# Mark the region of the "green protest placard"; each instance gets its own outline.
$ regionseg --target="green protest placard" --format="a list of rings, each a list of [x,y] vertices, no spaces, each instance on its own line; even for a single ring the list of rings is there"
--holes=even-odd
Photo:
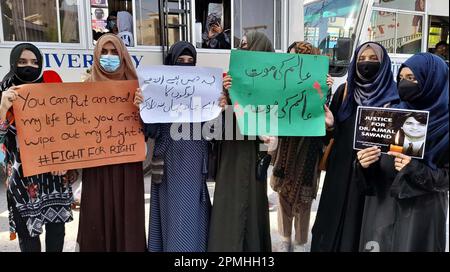
[[[231,54],[229,75],[233,78],[232,87],[229,92],[241,133],[245,135],[298,136],[325,136],[325,117],[323,105],[326,101],[328,90],[326,79],[329,65],[327,57],[323,56],[244,51],[245,50],[233,50]]]

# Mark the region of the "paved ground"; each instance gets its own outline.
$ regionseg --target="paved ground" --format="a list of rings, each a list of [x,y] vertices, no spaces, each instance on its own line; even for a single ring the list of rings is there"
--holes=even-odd
[[[0,252],[10,252],[19,251],[18,243],[17,240],[13,241],[9,241],[8,218],[8,214],[5,195],[6,195],[4,184],[0,184]],[[78,226],[79,212],[77,209],[74,213],[74,221],[70,223],[66,224],[66,234],[64,251],[72,252],[76,250],[76,238]],[[271,230],[273,249],[273,251],[278,251],[280,240],[280,236],[277,231],[277,215],[276,211],[270,212]],[[145,198],[146,220],[146,231],[148,231],[150,194],[150,178],[145,178]],[[321,186],[320,185],[318,198],[313,202],[310,227],[311,228],[315,219],[320,197]],[[269,187],[268,193],[269,199],[275,203],[277,203],[277,198],[275,193]],[[214,189],[214,183],[208,183],[208,187],[212,198]],[[44,235],[41,235],[42,247],[45,248]],[[308,250],[310,247],[311,236],[308,243],[305,248]],[[448,238],[448,219],[447,221],[447,236]],[[449,248],[447,239],[447,253]],[[321,181],[323,181],[323,173]]]

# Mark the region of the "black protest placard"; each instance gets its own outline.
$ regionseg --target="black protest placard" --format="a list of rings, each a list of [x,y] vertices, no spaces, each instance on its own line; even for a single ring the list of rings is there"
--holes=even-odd
[[[374,146],[380,147],[382,153],[386,153],[390,151],[402,153],[411,157],[422,158],[425,151],[429,112],[425,111],[416,111],[400,109],[367,107],[358,107],[357,114],[357,118],[355,123],[354,142],[353,149],[362,150]]]

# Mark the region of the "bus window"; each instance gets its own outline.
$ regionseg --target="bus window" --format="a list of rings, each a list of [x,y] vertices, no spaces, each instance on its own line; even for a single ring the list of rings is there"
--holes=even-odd
[[[398,12],[397,17],[397,33],[396,54],[413,54],[421,52],[423,34],[422,36],[423,22],[423,15],[399,14]]]
[[[396,23],[396,14],[391,12],[378,11],[374,11],[372,14],[370,27],[368,28],[369,34],[368,36],[370,41],[374,41],[379,43],[383,45],[389,53],[395,53]]]
[[[356,0],[324,0],[313,2],[305,5],[304,10],[304,22],[305,40],[309,42],[320,49],[323,54],[330,57],[330,74],[333,76],[341,76],[345,74],[351,57],[351,52],[355,36],[357,17],[361,11],[362,1]]]
[[[389,53],[404,54],[413,54],[421,52],[422,46],[424,19],[423,10],[419,10],[423,7],[422,5],[417,5],[418,10],[416,14],[404,13],[401,11],[391,12],[387,12],[383,10],[378,10],[375,6],[372,13],[371,24],[368,30],[368,34],[369,40],[377,42],[383,45]],[[408,9],[408,5],[401,8],[404,9]]]
[[[3,0],[0,6],[2,17],[4,41],[11,41],[49,42],[62,43],[79,43],[78,8],[78,0],[44,0],[40,1],[22,0]]]
[[[60,13],[61,31],[61,37],[62,43],[79,43],[79,27],[77,23],[74,23],[79,21],[78,18],[78,5],[77,0],[59,0]]]
[[[135,1],[136,5],[136,17],[137,45],[148,46],[161,46],[162,42],[161,39],[161,35],[160,8],[158,0],[139,0]],[[168,31],[169,44],[172,44],[180,40],[180,33],[179,29],[170,28]],[[172,14],[168,14],[168,24],[171,24],[175,25],[180,24],[180,19],[178,15]],[[178,3],[172,2],[168,2],[168,9],[178,9]]]
[[[136,29],[137,33],[136,41],[138,45],[153,46],[158,46],[161,44],[160,37],[160,32],[159,30],[160,26],[159,9],[158,0],[140,0],[136,2]]]
[[[449,45],[449,17],[439,16],[430,16],[429,19],[429,26],[430,24],[429,33],[428,48],[428,52],[436,54],[440,56],[448,62],[449,58],[448,43]]]
[[[99,37],[105,33],[112,33],[118,35],[127,47],[134,46],[134,31],[132,11],[132,0],[91,0],[91,19],[92,31],[94,43],[98,40]]]
[[[196,2],[196,44],[197,48],[224,49],[231,49],[231,0],[208,0],[206,1],[200,1]]]
[[[267,0],[234,0],[234,34],[233,41],[234,47],[238,47],[240,41],[245,34],[252,31],[264,32],[271,41],[275,48],[275,49],[280,50],[282,37],[281,26],[281,6],[278,8],[275,6],[280,5],[281,1]]]

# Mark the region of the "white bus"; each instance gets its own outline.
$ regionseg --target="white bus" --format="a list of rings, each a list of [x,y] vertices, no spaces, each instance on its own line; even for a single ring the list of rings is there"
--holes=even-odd
[[[321,49],[323,54],[330,56],[330,72],[337,79],[335,86],[344,81],[348,64],[355,46],[369,40],[378,41],[387,48],[393,60],[394,72],[398,69],[399,64],[414,53],[431,51],[437,42],[443,40],[448,41],[449,19],[449,4],[446,0],[263,0],[1,0],[0,11],[2,17],[0,21],[0,78],[9,71],[9,54],[12,47],[19,42],[26,41],[34,43],[43,51],[45,68],[57,71],[65,82],[80,81],[92,62],[92,52],[97,36],[107,31],[107,17],[119,11],[128,11],[132,17],[131,34],[134,40],[129,49],[136,67],[147,64],[161,64],[165,53],[170,45],[179,40],[188,40],[198,48],[200,66],[222,67],[225,71],[228,67],[230,50],[225,50],[203,48],[202,36],[206,28],[206,19],[209,14],[214,13],[221,18],[222,27],[230,38],[230,49],[236,48],[245,32],[254,30],[263,32],[269,36],[278,52],[284,52],[292,41],[307,40]]]
[[[393,61],[393,69],[395,73],[403,61],[414,53],[431,51],[437,42],[443,40],[448,41],[449,23],[449,4],[446,0],[262,0],[0,0],[0,80],[9,70],[9,57],[11,48],[20,42],[27,41],[35,44],[44,52],[44,68],[57,71],[65,82],[74,82],[81,81],[92,62],[92,53],[96,39],[109,28],[114,30],[107,19],[119,11],[127,11],[132,17],[131,33],[133,42],[128,48],[136,67],[149,64],[161,64],[169,46],[180,39],[192,42],[198,49],[198,61],[201,66],[220,67],[226,71],[229,64],[229,50],[237,47],[243,35],[250,30],[264,32],[272,41],[276,50],[285,53],[291,42],[305,40],[320,48],[322,53],[330,57],[330,73],[335,79],[334,89],[345,81],[347,69],[353,50],[357,45],[369,40],[380,42],[387,48]],[[206,18],[213,13],[221,19],[221,26],[230,38],[229,49],[214,49],[204,48],[202,37],[206,29]],[[148,169],[149,159],[143,166]]]

